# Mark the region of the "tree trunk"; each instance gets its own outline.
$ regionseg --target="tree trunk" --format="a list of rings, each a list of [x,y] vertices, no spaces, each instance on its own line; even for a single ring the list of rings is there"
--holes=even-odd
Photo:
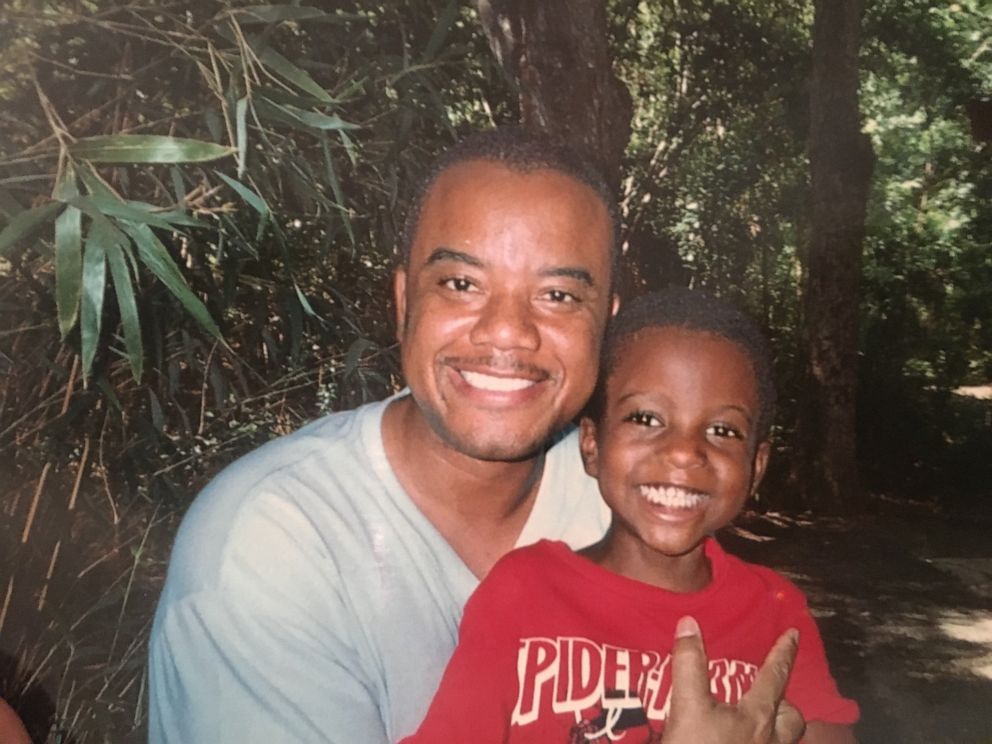
[[[613,73],[607,40],[606,0],[476,0],[476,5],[493,53],[518,90],[521,125],[554,133],[583,152],[599,165],[610,184],[618,191],[621,161],[630,135],[632,103],[628,90]]]
[[[859,342],[859,307],[862,249],[868,192],[874,160],[870,141],[861,132],[858,98],[858,61],[862,0],[815,0],[811,97],[810,154],[813,208],[810,240],[807,245],[805,290],[803,299],[804,339],[807,355],[807,374],[799,420],[799,486],[805,504],[822,513],[844,513],[856,507],[859,495],[856,453],[855,412]]]

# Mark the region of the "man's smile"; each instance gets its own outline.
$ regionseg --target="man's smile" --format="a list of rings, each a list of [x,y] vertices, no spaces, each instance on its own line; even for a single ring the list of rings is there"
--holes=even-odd
[[[460,373],[463,379],[472,387],[491,392],[513,392],[525,389],[537,384],[535,380],[519,377],[509,377],[497,376],[465,370],[461,370]]]

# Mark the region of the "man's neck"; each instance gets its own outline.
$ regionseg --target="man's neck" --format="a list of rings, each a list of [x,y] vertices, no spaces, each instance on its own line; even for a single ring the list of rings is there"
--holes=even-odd
[[[383,441],[387,457],[400,483],[415,504],[448,542],[477,577],[482,578],[499,558],[513,548],[528,518],[539,488],[543,466],[543,455],[525,460],[509,462],[480,460],[456,451],[433,431],[410,395],[391,402],[385,413],[382,426]]]

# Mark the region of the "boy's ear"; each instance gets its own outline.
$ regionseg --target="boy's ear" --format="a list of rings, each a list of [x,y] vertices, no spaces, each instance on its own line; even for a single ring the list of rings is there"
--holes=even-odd
[[[406,292],[407,274],[404,267],[400,267],[395,270],[393,281],[393,290],[396,309],[396,332],[397,340],[402,342],[405,329],[406,313]]]
[[[585,471],[592,477],[598,477],[598,450],[596,438],[596,426],[591,418],[583,416],[580,421],[579,428],[579,439],[580,451]]]
[[[766,440],[758,445],[754,455],[751,482],[749,496],[753,497],[757,490],[765,474],[770,454],[770,441]]]

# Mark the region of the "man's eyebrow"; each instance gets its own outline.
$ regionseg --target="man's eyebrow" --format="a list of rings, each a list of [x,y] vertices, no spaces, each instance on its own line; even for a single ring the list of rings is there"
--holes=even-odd
[[[484,265],[480,259],[470,254],[444,247],[441,247],[434,250],[427,258],[425,265],[429,265],[443,261],[452,261],[464,263],[481,269]]]
[[[563,266],[559,267],[550,267],[545,269],[540,272],[543,277],[562,277],[571,278],[581,282],[591,288],[597,286],[590,271],[582,267]]]

